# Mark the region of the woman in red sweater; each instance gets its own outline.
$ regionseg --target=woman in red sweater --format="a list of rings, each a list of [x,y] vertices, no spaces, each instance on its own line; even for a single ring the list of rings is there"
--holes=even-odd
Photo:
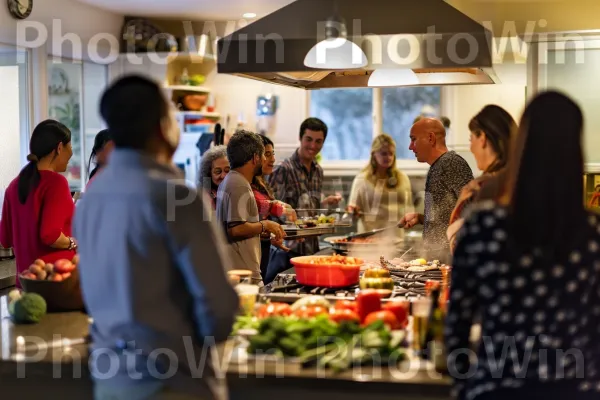
[[[74,205],[67,179],[58,173],[66,171],[68,163],[73,153],[71,145],[71,133],[67,127],[53,119],[41,122],[34,130],[30,140],[30,153],[27,158],[29,162],[9,185],[5,193],[0,224],[0,243],[4,248],[12,247],[15,255],[18,275],[25,270],[37,259],[41,259],[47,263],[52,263],[60,259],[73,259],[76,253],[76,242],[71,236],[71,227]]]

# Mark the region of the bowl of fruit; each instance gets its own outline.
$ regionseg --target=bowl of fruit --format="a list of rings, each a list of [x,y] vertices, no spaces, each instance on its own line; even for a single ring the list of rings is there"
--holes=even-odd
[[[73,260],[61,259],[53,263],[46,263],[42,260],[38,259],[26,270],[19,275],[19,281],[24,292],[38,294],[44,298],[47,304],[48,312],[55,312],[83,310],[84,306],[80,288],[78,271],[77,266],[77,256]]]

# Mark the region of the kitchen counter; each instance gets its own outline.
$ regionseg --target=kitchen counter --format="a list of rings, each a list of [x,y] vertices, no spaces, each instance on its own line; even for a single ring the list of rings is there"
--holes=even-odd
[[[14,286],[16,281],[16,263],[14,258],[12,259],[0,260],[0,290],[3,289]]]
[[[219,348],[222,356],[222,367],[226,369],[231,399],[262,400],[276,396],[285,396],[286,400],[306,399],[308,395],[313,400],[328,399],[341,395],[345,399],[357,399],[436,400],[449,398],[449,380],[427,369],[421,369],[415,364],[406,363],[392,370],[388,369],[378,372],[368,368],[358,369],[338,374],[317,369],[301,369],[299,365],[260,361],[244,361],[231,357],[234,341],[230,341]],[[14,325],[8,317],[7,297],[3,295],[0,299],[0,378],[3,396],[15,393],[24,398],[31,398],[35,395],[47,396],[48,390],[59,389],[63,398],[92,399],[92,386],[87,362],[89,355],[85,339],[88,333],[89,317],[81,312],[48,314],[38,325]]]

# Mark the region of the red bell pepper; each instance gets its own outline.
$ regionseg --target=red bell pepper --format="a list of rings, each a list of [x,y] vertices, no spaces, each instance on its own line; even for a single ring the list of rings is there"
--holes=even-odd
[[[381,309],[381,298],[379,293],[375,290],[361,290],[356,298],[358,314],[362,323],[370,313],[380,311]]]
[[[409,306],[408,302],[404,301],[391,301],[383,305],[383,309],[391,312],[395,315],[399,325],[402,327],[406,327],[408,323]]]

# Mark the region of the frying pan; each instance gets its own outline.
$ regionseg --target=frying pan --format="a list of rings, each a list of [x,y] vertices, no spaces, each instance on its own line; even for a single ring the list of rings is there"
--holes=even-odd
[[[342,252],[355,251],[368,251],[380,248],[381,243],[361,243],[345,242],[347,241],[340,242],[339,240],[348,239],[353,236],[334,236],[323,239],[324,241],[331,244],[333,250]],[[402,247],[404,243],[403,239],[398,238],[393,240],[390,244],[391,245],[398,248]]]

